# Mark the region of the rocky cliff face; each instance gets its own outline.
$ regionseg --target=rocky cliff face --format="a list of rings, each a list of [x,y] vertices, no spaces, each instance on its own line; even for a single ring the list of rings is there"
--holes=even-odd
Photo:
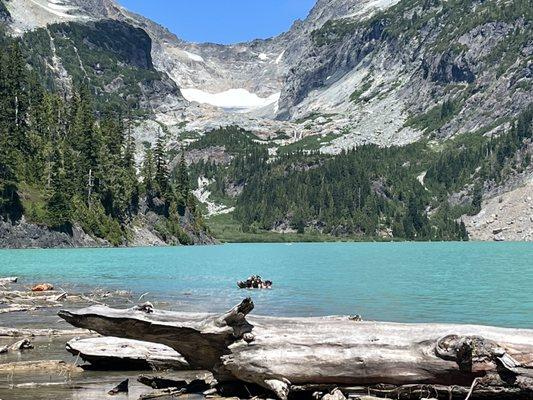
[[[71,233],[66,233],[50,230],[49,228],[29,223],[23,218],[16,223],[7,222],[0,219],[0,248],[14,248],[18,249],[35,248],[60,248],[83,247],[109,247],[109,243],[102,240],[97,240],[86,234],[83,231],[79,226],[74,226]]]
[[[319,0],[305,21],[297,21],[289,31],[275,38],[231,45],[195,44],[184,42],[158,24],[124,9],[113,0],[11,0],[5,3],[12,17],[11,27],[16,34],[54,23],[98,21],[104,19],[112,19],[144,30],[152,41],[152,61],[156,70],[169,77],[182,91],[172,93],[176,99],[184,97],[195,104],[175,100],[173,107],[163,107],[171,90],[160,87],[149,97],[165,99],[155,111],[157,120],[171,126],[203,116],[224,124],[229,119],[219,110],[238,111],[237,123],[258,125],[257,119],[274,118],[289,121],[281,125],[288,132],[297,132],[302,136],[314,133],[313,124],[302,127],[293,123],[314,113],[332,115],[332,123],[322,127],[322,131],[351,130],[350,136],[339,141],[331,151],[368,141],[385,145],[416,140],[427,127],[415,120],[448,99],[456,103],[453,112],[438,128],[437,136],[444,137],[468,130],[479,129],[516,115],[529,100],[528,91],[531,86],[531,67],[527,61],[531,56],[531,12],[526,0],[516,0],[501,6],[496,0],[475,2],[455,0],[449,2],[408,0]],[[274,125],[266,121],[261,128]]]
[[[531,66],[528,60],[531,56],[531,20],[525,13],[532,13],[525,2],[515,1],[502,7],[495,2],[468,2],[464,1],[438,2],[402,1],[370,16],[361,14],[336,20],[329,20],[311,34],[312,42],[298,64],[290,70],[280,100],[278,116],[285,119],[300,118],[311,111],[340,113],[351,121],[347,126],[355,134],[368,130],[380,133],[388,139],[384,144],[400,140],[414,140],[423,132],[445,137],[486,127],[494,128],[511,119],[530,103]],[[432,108],[440,106],[446,100],[453,104],[446,116],[431,114]]]

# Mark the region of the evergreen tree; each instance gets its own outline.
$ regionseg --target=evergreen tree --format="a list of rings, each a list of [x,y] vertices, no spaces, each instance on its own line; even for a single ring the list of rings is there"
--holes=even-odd
[[[68,231],[70,229],[71,219],[71,197],[65,184],[66,176],[63,165],[62,156],[58,148],[56,148],[54,155],[54,159],[50,191],[51,193],[47,201],[46,206],[48,217],[48,222],[51,227],[64,231]]]
[[[470,215],[476,215],[481,211],[482,201],[483,190],[481,185],[478,181],[474,186],[472,198],[471,209]]]
[[[168,194],[169,187],[168,183],[169,179],[169,175],[166,154],[163,136],[159,134],[156,144],[154,153],[155,171],[155,182],[156,196],[164,198],[169,195]]]
[[[143,164],[141,174],[145,194],[150,201],[154,195],[154,187],[155,173],[154,154],[151,145],[145,149]]]
[[[184,152],[182,150],[180,160],[178,165],[177,180],[178,191],[182,198],[188,199],[190,190],[190,184],[188,172],[186,163],[185,158]]]

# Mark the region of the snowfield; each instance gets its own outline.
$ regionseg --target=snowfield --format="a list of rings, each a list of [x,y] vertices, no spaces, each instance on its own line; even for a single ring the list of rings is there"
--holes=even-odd
[[[276,93],[266,98],[259,97],[245,89],[232,89],[218,93],[211,93],[198,89],[190,88],[188,89],[181,89],[182,94],[188,101],[211,105],[220,108],[227,110],[234,110],[242,112],[261,108],[276,103],[280,97],[280,93]]]
[[[187,57],[190,59],[197,62],[205,62],[205,60],[199,55],[186,51],[183,52],[187,55]]]

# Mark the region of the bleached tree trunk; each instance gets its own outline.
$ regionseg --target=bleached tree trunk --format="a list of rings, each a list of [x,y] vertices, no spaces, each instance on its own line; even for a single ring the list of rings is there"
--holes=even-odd
[[[404,324],[380,322],[355,322],[346,317],[301,318],[245,317],[253,308],[253,301],[247,299],[224,315],[207,315],[158,311],[151,308],[120,310],[99,306],[73,311],[60,311],[59,315],[74,326],[90,329],[101,334],[163,343],[177,350],[192,367],[206,369],[213,372],[219,381],[234,380],[257,384],[272,391],[281,399],[286,399],[291,390],[313,390],[338,386],[371,386],[379,384],[403,385],[454,385],[469,387],[477,377],[484,379],[477,384],[488,388],[485,392],[493,394],[504,388],[511,389],[515,399],[533,394],[533,330],[497,328],[467,325],[425,324]]]

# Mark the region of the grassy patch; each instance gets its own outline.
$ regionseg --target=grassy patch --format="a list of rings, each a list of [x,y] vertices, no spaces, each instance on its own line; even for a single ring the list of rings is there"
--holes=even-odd
[[[351,242],[355,241],[370,240],[367,238],[364,239],[356,237],[344,237],[340,238],[314,231],[310,231],[303,234],[289,233],[284,234],[270,231],[259,231],[254,233],[248,232],[244,232],[240,223],[233,218],[233,213],[228,214],[213,216],[207,220],[207,224],[212,234],[220,241],[226,243],[280,243],[311,242]]]
[[[365,83],[353,92],[350,96],[350,101],[356,103],[356,104],[360,102],[362,100],[361,97],[372,85],[373,83],[373,79],[368,79]]]
[[[22,182],[19,187],[20,196],[27,220],[32,223],[41,224],[46,223],[46,202],[45,193],[41,190]]]
[[[461,109],[459,102],[448,100],[441,104],[433,107],[424,113],[411,117],[405,122],[405,126],[415,128],[428,133],[433,132],[441,128],[455,116]]]
[[[306,122],[312,122],[321,117],[322,117],[326,118],[326,122],[330,122],[332,119],[330,118],[336,114],[332,113],[334,114],[323,114],[315,112],[313,112],[308,115],[299,119],[295,120],[295,123],[300,124],[302,124]]]
[[[328,134],[324,136],[320,135],[316,135],[308,136],[296,142],[283,146],[278,149],[278,154],[286,154],[301,150],[308,151],[314,151],[318,150],[328,144],[335,139],[342,135],[332,133],[328,133]]]

